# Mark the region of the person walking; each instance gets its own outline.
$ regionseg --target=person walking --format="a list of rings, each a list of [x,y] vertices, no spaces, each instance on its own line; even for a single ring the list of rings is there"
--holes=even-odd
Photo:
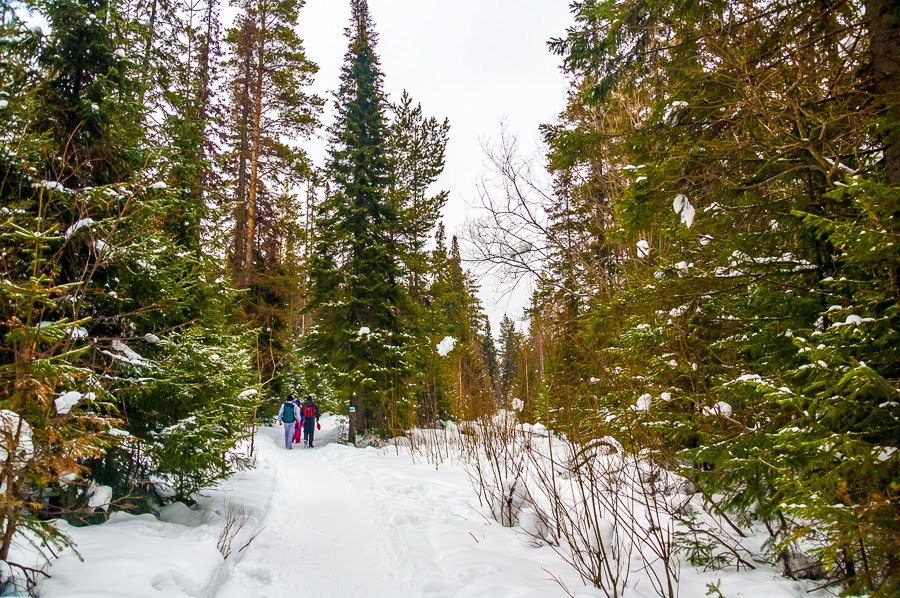
[[[291,451],[294,434],[294,428],[300,418],[300,412],[297,406],[294,404],[292,395],[289,394],[286,401],[282,404],[278,414],[278,419],[279,425],[284,425],[285,437],[285,448]]]
[[[318,406],[314,403],[313,394],[308,394],[301,411],[304,434],[304,446],[312,448],[313,446],[315,430],[322,428],[318,422],[320,415]]]

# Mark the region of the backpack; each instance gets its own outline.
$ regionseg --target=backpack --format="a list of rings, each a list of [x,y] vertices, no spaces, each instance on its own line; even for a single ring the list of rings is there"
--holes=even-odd
[[[304,405],[303,417],[306,418],[314,418],[315,416],[314,406],[312,405],[306,405],[305,407]]]
[[[284,402],[283,408],[282,421],[285,423],[292,423],[295,421],[295,417],[294,404],[290,402]]]

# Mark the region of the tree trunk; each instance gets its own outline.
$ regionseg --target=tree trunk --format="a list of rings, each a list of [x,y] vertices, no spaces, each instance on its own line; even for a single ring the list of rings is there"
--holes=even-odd
[[[0,544],[0,560],[6,561],[8,558],[17,525],[18,510],[14,507],[6,509],[5,518],[5,527],[3,531],[2,544]]]
[[[144,85],[142,85],[141,91],[139,97],[139,103],[143,106],[145,96],[150,84],[154,79],[149,73],[150,57],[153,45],[154,35],[156,30],[157,10],[157,0],[153,0],[151,7],[143,58],[142,59],[141,72],[143,76]]]
[[[237,111],[238,165],[233,216],[235,224],[231,259],[235,284],[241,289],[245,278],[246,266],[244,261],[247,234],[248,160],[248,150],[250,142],[250,134],[249,130],[251,93],[250,84],[252,78],[250,56],[251,35],[249,24],[245,22],[241,28],[237,49],[243,60]]]
[[[866,4],[870,40],[871,64],[874,79],[873,86],[876,104],[883,109],[883,116],[887,122],[882,131],[882,141],[884,145],[884,167],[886,182],[892,185],[900,185],[900,5],[894,0],[868,0]]]
[[[350,404],[351,410],[349,414],[349,418],[348,441],[355,446],[361,405],[365,402],[363,401],[365,390],[361,385],[359,394],[355,393],[351,395]]]
[[[211,86],[211,72],[213,56],[213,46],[218,31],[217,22],[216,4],[214,0],[209,0],[203,20],[205,28],[205,32],[200,51],[200,62],[198,76],[200,82],[199,105],[199,118],[204,127],[204,133],[210,119],[210,105],[212,93]]]
[[[252,138],[251,143],[250,173],[244,251],[243,261],[244,265],[244,287],[249,288],[252,282],[256,244],[256,211],[259,186],[259,166],[261,139],[261,127],[263,86],[265,77],[266,15],[265,9],[261,9],[257,43],[257,57],[255,78]]]

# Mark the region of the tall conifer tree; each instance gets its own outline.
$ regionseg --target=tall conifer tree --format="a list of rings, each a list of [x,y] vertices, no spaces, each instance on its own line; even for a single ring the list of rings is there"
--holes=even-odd
[[[501,399],[507,402],[511,399],[519,367],[519,355],[523,341],[520,333],[516,331],[514,322],[505,314],[500,324],[499,337],[499,383]]]
[[[379,62],[375,49],[377,39],[366,0],[353,0],[351,23],[345,34],[349,40],[336,101],[337,119],[331,130],[328,171],[333,191],[320,206],[316,224],[317,244],[311,267],[310,309],[315,309],[319,322],[309,340],[310,348],[336,369],[339,389],[349,392],[356,416],[351,418],[351,442],[360,427],[387,423],[387,413],[397,403],[406,339],[396,310],[403,299],[397,245],[391,233],[396,227],[398,215],[386,199],[390,181],[390,166],[386,149],[385,99]]]
[[[266,378],[273,380],[276,392],[281,392],[281,368],[293,323],[285,305],[290,303],[290,291],[297,286],[296,274],[285,262],[285,254],[297,235],[295,230],[302,208],[297,188],[311,177],[311,169],[304,151],[285,141],[301,139],[311,135],[322,100],[305,91],[318,67],[306,57],[301,41],[295,30],[303,0],[261,0],[239,2],[242,12],[227,37],[232,54],[229,64],[232,76],[230,84],[233,127],[231,133],[233,151],[228,161],[234,184],[234,230],[231,259],[235,281],[238,287],[248,289],[244,306],[247,319],[260,329],[261,364]]]
[[[549,332],[546,370],[553,400],[578,400],[590,408],[593,395],[602,397],[594,422],[580,415],[572,423],[603,436],[611,422],[626,422],[619,432],[634,440],[630,417],[640,395],[653,403],[641,417],[640,450],[656,446],[654,458],[673,464],[672,448],[684,450],[676,457],[705,466],[684,470],[720,501],[716,507],[772,523],[772,545],[787,552],[799,538],[816,538],[823,564],[852,591],[894,596],[898,583],[895,512],[897,457],[887,458],[885,439],[897,435],[896,402],[884,398],[896,391],[898,364],[895,350],[896,294],[896,232],[896,71],[883,60],[896,46],[896,15],[878,2],[698,3],[591,0],[572,4],[576,25],[552,45],[573,77],[573,92],[560,126],[544,128],[561,201],[571,199],[573,209],[552,209],[556,230],[569,231],[595,209],[599,255],[571,252],[576,273],[601,265],[595,285],[566,277],[566,268],[550,276],[591,299],[586,309],[556,310],[550,295],[540,306]],[[587,352],[569,354],[580,338]]]

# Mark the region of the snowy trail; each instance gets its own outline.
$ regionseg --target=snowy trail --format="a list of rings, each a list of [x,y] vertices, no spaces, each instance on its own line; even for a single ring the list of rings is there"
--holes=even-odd
[[[283,449],[283,428],[262,426],[256,436],[256,465],[195,496],[195,504],[173,503],[161,509],[158,516],[113,513],[106,524],[79,528],[60,522],[58,526],[76,541],[83,560],[72,551],[64,551],[40,589],[42,598],[292,598],[297,596],[323,598],[548,598],[557,597],[600,598],[604,591],[585,586],[578,574],[548,545],[535,546],[520,528],[504,528],[493,521],[489,507],[479,504],[464,463],[453,457],[436,466],[413,456],[407,448],[359,449],[336,443],[338,418],[323,416],[316,449]],[[683,566],[680,596],[690,597],[707,595],[707,583],[720,584],[722,593],[733,598],[797,598],[801,596],[826,596],[825,590],[809,595],[810,586],[781,578],[776,570],[763,567],[753,571],[701,571]],[[230,544],[232,551],[220,550],[221,534],[230,513],[243,512],[248,521]],[[636,569],[628,598],[656,598],[651,584]]]
[[[283,428],[261,428],[258,433],[260,463],[275,477],[268,511],[261,515],[262,532],[239,557],[230,576],[213,595],[217,598],[279,598],[296,595],[381,598],[405,597],[504,598],[565,595],[544,569],[561,569],[557,555],[549,548],[539,551],[525,548],[519,533],[491,524],[484,512],[479,511],[466,474],[460,469],[413,463],[406,449],[362,450],[338,444],[333,418],[323,418],[323,428],[316,440],[317,449],[283,449]]]
[[[582,585],[550,547],[530,548],[516,531],[491,522],[489,510],[479,505],[464,467],[452,460],[437,466],[412,458],[407,448],[361,449],[338,444],[337,418],[324,416],[315,449],[283,449],[283,427],[262,426],[256,436],[256,465],[195,496],[195,504],[172,503],[160,510],[159,516],[115,513],[105,525],[78,528],[60,524],[77,542],[84,560],[68,550],[52,568],[53,577],[42,585],[41,596],[60,598],[112,597],[147,598],[285,598],[293,596],[391,598],[521,598],[566,596],[548,572],[554,571],[574,588]],[[229,513],[245,513],[247,521],[230,544],[230,556],[224,558],[219,546]],[[581,589],[579,596],[596,596]]]
[[[396,552],[385,540],[387,536],[363,501],[363,495],[353,489],[348,480],[327,458],[328,452],[342,448],[337,446],[324,450],[337,436],[338,430],[323,430],[317,440],[315,449],[305,449],[296,444],[291,452],[283,449],[283,428],[261,429],[258,437],[260,457],[271,463],[275,476],[272,500],[262,524],[262,531],[244,551],[231,576],[214,595],[218,598],[263,598],[307,594],[339,598],[364,595],[374,597],[403,595],[396,581]]]

